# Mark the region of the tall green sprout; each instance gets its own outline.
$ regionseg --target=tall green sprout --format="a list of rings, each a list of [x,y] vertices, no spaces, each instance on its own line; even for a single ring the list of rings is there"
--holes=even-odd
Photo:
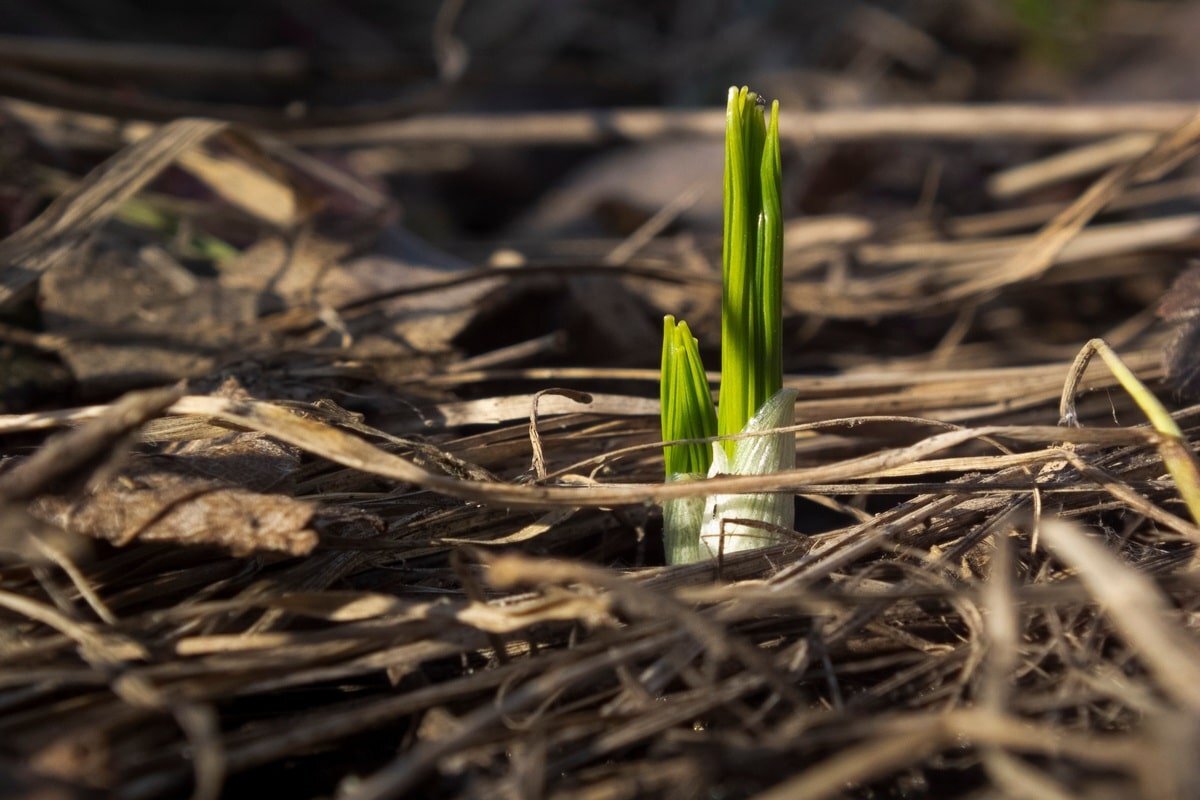
[[[782,262],[781,175],[777,101],[772,104],[768,127],[757,95],[744,88],[730,89],[727,107],[724,185],[724,213],[721,377],[718,431],[721,436],[738,433],[763,404],[782,387],[781,310]],[[734,442],[725,441],[726,453],[732,457]]]
[[[697,477],[714,471],[761,475],[794,465],[794,435],[779,434],[749,439],[724,440],[715,451],[695,440],[766,430],[792,423],[794,393],[782,392],[782,250],[781,173],[777,101],[766,119],[760,98],[746,88],[730,88],[727,107],[724,182],[724,210],[721,379],[719,407],[714,411],[697,345],[685,323],[665,318],[661,382],[663,441],[689,440],[665,446],[664,458],[668,480]],[[791,497],[780,494],[715,496],[675,501],[663,505],[668,562],[679,563],[770,543],[777,529],[791,527]],[[724,524],[724,519],[749,519],[763,524],[761,528]]]

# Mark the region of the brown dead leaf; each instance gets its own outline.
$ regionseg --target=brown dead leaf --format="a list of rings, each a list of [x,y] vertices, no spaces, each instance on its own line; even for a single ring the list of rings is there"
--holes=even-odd
[[[1178,277],[1172,286],[1164,295],[1157,310],[1158,316],[1169,322],[1176,323],[1176,334],[1164,350],[1164,360],[1168,380],[1178,392],[1188,397],[1200,396],[1200,263],[1193,265]]]
[[[62,260],[41,282],[44,328],[67,337],[60,354],[86,391],[112,391],[206,374],[234,341],[230,332],[254,319],[257,299],[253,291],[222,288],[214,279],[197,277],[160,251],[144,251],[133,255],[121,244],[104,242],[88,253],[78,252]]]
[[[1200,317],[1200,263],[1196,263],[1178,277],[1162,298],[1157,310],[1157,315],[1166,320],[1176,322]]]
[[[473,266],[440,251],[402,229],[390,228],[382,233],[372,252],[346,262],[339,269],[328,271],[319,287],[319,303],[336,308],[366,297],[449,277],[455,273],[469,271]],[[443,352],[477,314],[481,299],[496,290],[501,281],[486,280],[449,288],[430,294],[393,298],[378,306],[378,315],[371,323],[374,330],[402,343],[408,348],[421,352]]]
[[[71,531],[125,545],[137,539],[220,546],[240,555],[266,550],[303,556],[317,544],[317,535],[310,527],[316,505],[284,495],[266,493],[284,489],[299,460],[294,450],[256,434],[235,434],[223,440],[187,442],[172,453],[141,457],[112,479],[80,496],[68,499],[44,497],[31,504],[33,514]]]
[[[372,313],[341,319],[336,310],[468,271],[474,266],[440,251],[400,228],[386,228],[369,251],[349,257],[350,247],[308,232],[293,241],[267,238],[220,268],[222,286],[259,293],[259,311],[275,311],[294,306],[314,307],[322,321],[348,335],[346,343],[357,356],[374,358],[399,354],[444,352],[479,311],[480,301],[496,290],[501,281],[476,281],[430,293],[394,297],[372,305]]]
[[[315,300],[324,277],[349,251],[349,246],[311,233],[305,233],[288,242],[280,237],[270,237],[261,240],[237,257],[218,265],[220,284],[230,289],[253,291],[259,295],[259,312],[275,311],[288,306],[312,304]]]

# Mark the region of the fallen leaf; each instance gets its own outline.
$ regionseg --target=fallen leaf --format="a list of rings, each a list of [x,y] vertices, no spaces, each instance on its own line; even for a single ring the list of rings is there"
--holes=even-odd
[[[40,497],[31,504],[31,513],[67,530],[124,545],[136,540],[167,541],[191,545],[215,545],[242,555],[265,550],[303,556],[316,546],[318,536],[310,527],[317,506],[276,492],[288,489],[288,481],[300,462],[295,450],[257,434],[235,434],[224,439],[188,441],[173,452],[141,456],[109,481],[75,497]]]
[[[1176,325],[1176,333],[1164,350],[1164,360],[1168,382],[1182,395],[1189,397],[1200,397],[1200,264],[1194,264],[1177,278],[1160,302],[1157,312],[1161,318]]]
[[[119,241],[103,240],[90,253],[78,250],[43,278],[41,286],[43,321],[47,331],[64,335],[66,342],[59,354],[87,393],[109,392],[207,374],[233,343],[233,330],[254,320],[257,300],[255,292],[222,288],[215,279],[197,277],[161,253],[132,253]]]

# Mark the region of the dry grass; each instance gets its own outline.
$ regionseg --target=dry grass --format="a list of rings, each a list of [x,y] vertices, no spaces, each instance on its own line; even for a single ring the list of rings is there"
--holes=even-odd
[[[449,797],[1188,797],[1200,792],[1200,671],[1194,555],[1200,536],[1160,455],[1164,442],[1102,366],[1071,368],[1085,341],[1102,334],[1141,380],[1170,400],[1161,361],[1170,336],[1149,310],[1200,238],[1198,217],[1160,205],[1195,188],[1169,172],[1193,154],[1200,131],[1189,110],[941,109],[815,115],[791,135],[889,139],[900,116],[910,137],[1096,139],[1139,130],[1156,136],[1009,170],[1006,185],[1039,186],[1102,171],[1077,200],[912,225],[912,220],[831,218],[833,234],[792,239],[787,292],[795,353],[818,346],[826,375],[797,374],[798,468],[790,473],[662,485],[653,369],[528,366],[566,333],[463,359],[370,337],[449,291],[499,291],[525,282],[593,279],[657,294],[681,289],[701,307],[719,290],[712,273],[686,266],[691,237],[661,237],[674,206],[626,241],[545,242],[519,266],[466,268],[340,296],[319,293],[318,277],[350,268],[357,240],[291,227],[279,305],[242,317],[163,318],[141,333],[110,319],[53,332],[3,326],[0,340],[87,361],[84,346],[130,347],[135,360],[174,336],[176,361],[155,360],[149,383],[193,382],[69,409],[52,402],[0,419],[5,452],[0,533],[0,776],[126,798],[234,795],[266,779],[288,796],[335,793],[350,800],[418,794]],[[317,197],[335,194],[374,224],[387,203],[373,189],[271,137],[232,132],[218,123],[184,121],[115,134],[124,147],[1,244],[0,303],[10,305],[108,240],[131,260],[141,252],[115,236],[134,197],[263,243]],[[656,500],[719,490],[794,490],[802,500],[794,542],[708,564],[662,568]],[[116,132],[102,117],[8,103],[9,115],[47,142]],[[338,146],[455,133],[470,144],[477,125],[436,117],[341,130]],[[574,117],[500,120],[507,144],[588,139],[596,120]],[[710,114],[606,118],[607,134],[716,133]],[[173,163],[212,192],[207,200],[170,202],[139,193]],[[941,344],[924,353],[892,341],[950,311]],[[1141,307],[1113,303],[1098,326],[1071,298],[1134,295]],[[1199,407],[1175,407],[1176,447],[1195,450]],[[167,248],[173,233],[144,229],[141,238]],[[313,129],[291,137],[296,144],[337,134]],[[421,323],[434,329],[459,311],[438,311]],[[1060,400],[1077,426],[1058,425]],[[1136,215],[1096,222],[1107,209]],[[110,374],[94,390],[113,397]]]

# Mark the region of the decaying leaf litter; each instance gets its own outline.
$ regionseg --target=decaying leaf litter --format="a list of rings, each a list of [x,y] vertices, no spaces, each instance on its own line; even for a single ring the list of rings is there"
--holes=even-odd
[[[666,206],[624,238],[484,242],[479,259],[443,255],[404,230],[385,192],[308,149],[427,137],[480,147],[478,127],[435,115],[406,122],[266,133],[196,119],[124,128],[103,115],[4,100],[5,125],[30,148],[102,143],[113,155],[86,175],[40,174],[52,203],[0,244],[2,303],[17,309],[36,292],[42,325],[4,324],[5,342],[63,365],[80,388],[74,405],[46,393],[0,420],[4,441],[0,589],[0,776],[15,785],[134,798],[229,795],[267,778],[294,792],[346,796],[759,796],[1192,796],[1200,709],[1193,564],[1200,529],[1163,457],[1169,445],[1102,362],[1075,376],[1071,366],[1089,338],[1102,337],[1171,410],[1188,449],[1195,451],[1195,250],[1195,108],[929,108],[912,112],[905,137],[974,148],[1020,139],[1049,149],[994,173],[996,186],[1063,187],[1056,202],[1030,200],[968,215],[812,213],[789,221],[785,267],[789,386],[797,390],[797,469],[780,475],[714,479],[702,487],[661,483],[655,371],[626,351],[599,367],[569,363],[597,336],[637,349],[636,325],[581,303],[653,316],[686,310],[704,345],[713,347],[719,242],[672,225],[687,203]],[[798,531],[792,542],[707,563],[663,568],[658,499],[752,488],[796,491]],[[509,147],[588,135],[589,123],[630,139],[719,135],[718,114],[662,111],[590,120],[576,113],[503,118]],[[786,116],[796,149],[842,138],[890,142],[901,135],[883,111]],[[554,328],[491,347],[466,347],[490,327],[520,329],[547,297],[560,304]]]

